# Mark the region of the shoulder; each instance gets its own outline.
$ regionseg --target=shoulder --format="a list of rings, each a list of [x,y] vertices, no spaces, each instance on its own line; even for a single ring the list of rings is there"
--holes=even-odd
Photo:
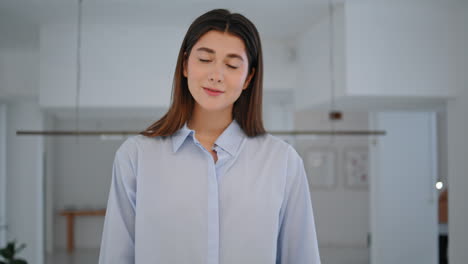
[[[165,138],[159,137],[149,137],[142,135],[138,134],[140,135],[136,135],[130,136],[125,140],[123,142],[119,147],[116,152],[116,156],[120,156],[135,157],[145,148],[149,146],[155,146],[162,144],[165,140]]]
[[[262,142],[260,143],[263,144],[272,148],[278,148],[283,150],[289,154],[294,155],[298,155],[296,151],[293,146],[292,146],[287,142],[279,137],[266,133],[266,134],[262,136],[258,139]]]
[[[293,146],[287,142],[280,138],[272,135],[271,134],[267,134],[264,140],[264,144],[269,146],[270,150],[269,150],[274,157],[270,157],[276,160],[280,163],[285,170],[285,176],[288,182],[296,182],[305,175],[305,171],[304,162],[302,158]]]
[[[287,160],[301,160],[301,158],[295,149],[289,143],[278,137],[267,133],[263,135],[250,138],[249,139],[251,147],[255,149],[257,153],[263,150],[271,155],[277,156],[282,159]]]

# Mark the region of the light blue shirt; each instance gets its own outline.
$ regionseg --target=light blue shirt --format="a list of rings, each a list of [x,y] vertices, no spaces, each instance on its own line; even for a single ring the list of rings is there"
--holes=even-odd
[[[290,145],[269,134],[248,138],[234,120],[217,139],[213,148],[217,153],[219,159],[215,163],[213,157],[197,140],[194,131],[185,126],[171,136],[151,138],[140,135],[129,137],[116,152],[99,258],[99,264],[316,264],[320,263],[317,240],[309,188],[302,159]]]

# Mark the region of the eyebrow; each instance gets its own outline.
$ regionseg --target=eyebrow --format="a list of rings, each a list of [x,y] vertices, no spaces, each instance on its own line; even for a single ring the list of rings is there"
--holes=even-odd
[[[196,50],[198,51],[203,51],[213,54],[217,53],[212,49],[204,47],[201,47]],[[243,61],[243,59],[240,55],[233,53],[231,53],[227,55],[227,57],[232,58],[237,58]]]

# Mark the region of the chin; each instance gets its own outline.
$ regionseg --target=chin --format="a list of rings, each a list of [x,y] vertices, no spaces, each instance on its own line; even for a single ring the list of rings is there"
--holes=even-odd
[[[232,106],[223,105],[207,104],[198,104],[199,107],[205,111],[212,112],[220,112],[225,111],[230,108],[232,109]]]
[[[226,110],[228,108],[226,107],[202,107],[202,109],[206,110],[204,111],[213,112],[221,112]]]

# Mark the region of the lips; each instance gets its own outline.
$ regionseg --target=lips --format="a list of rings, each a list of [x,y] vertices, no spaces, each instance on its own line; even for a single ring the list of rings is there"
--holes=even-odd
[[[225,92],[222,91],[210,88],[203,87],[204,90],[208,95],[215,96],[219,95]]]

